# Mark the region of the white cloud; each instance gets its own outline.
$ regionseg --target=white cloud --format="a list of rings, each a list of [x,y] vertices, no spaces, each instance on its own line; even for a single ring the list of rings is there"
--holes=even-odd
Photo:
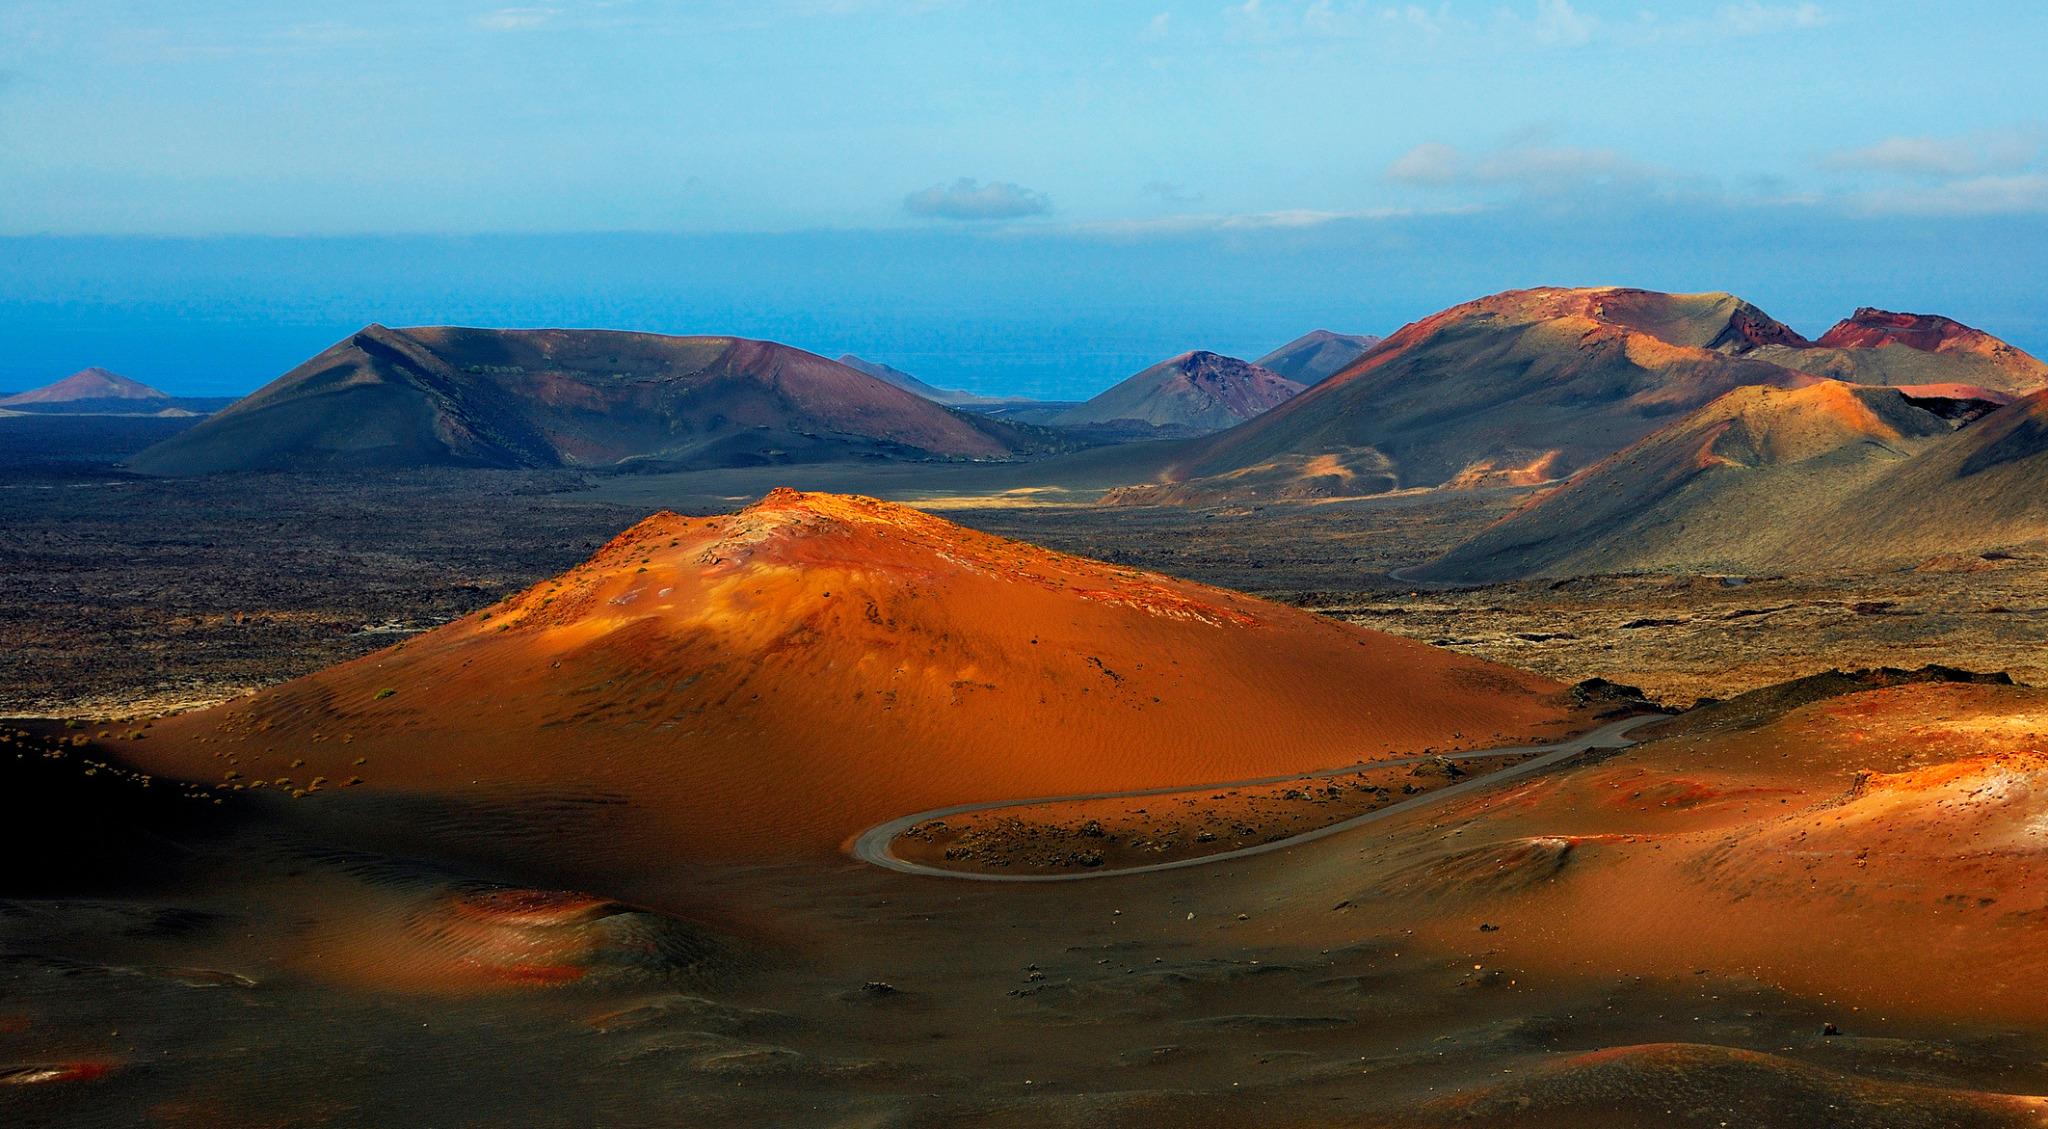
[[[1817,28],[1828,24],[1829,18],[1817,3],[1771,5],[1755,0],[1745,2],[1726,5],[1716,13],[1717,22],[1731,34],[1747,36]]]
[[[1139,33],[1139,39],[1143,42],[1157,42],[1163,40],[1171,33],[1171,12],[1163,11],[1153,16]]]
[[[1412,209],[1386,208],[1382,209],[1344,210],[1291,209],[1254,213],[1190,213],[1146,219],[1108,220],[1065,225],[1055,230],[1062,234],[1120,237],[1165,236],[1191,234],[1310,229],[1337,222],[1383,220],[1423,214],[1446,214],[1472,210],[1463,208],[1425,212]]]
[[[1426,142],[1417,145],[1394,160],[1385,172],[1388,178],[1400,183],[1422,186],[1441,186],[1455,183],[1464,175],[1466,162],[1463,156],[1455,147],[1439,142]]]
[[[1610,149],[1553,144],[1539,131],[1491,149],[1471,154],[1441,142],[1423,142],[1394,159],[1385,170],[1387,180],[1419,188],[1509,189],[1531,196],[1559,196],[1601,186],[1627,184],[1645,188],[1675,186],[1683,179],[1668,170],[1628,158]]]
[[[482,30],[498,32],[511,32],[537,29],[547,25],[560,13],[560,9],[548,7],[507,7],[490,12],[476,18],[475,25]]]
[[[1852,197],[1852,206],[1867,214],[1937,216],[1986,216],[2036,214],[2048,214],[2048,172],[2032,172],[1968,177],[1939,184],[1878,189]]]
[[[1598,24],[1593,18],[1577,11],[1568,0],[1539,0],[1534,16],[1522,22],[1529,36],[1539,44],[1547,46],[1579,46],[1593,39]]]
[[[1961,177],[2017,172],[2031,165],[2043,154],[2044,134],[2039,128],[2021,128],[1956,137],[1892,136],[1869,145],[1833,153],[1822,159],[1824,168],[1929,177]]]
[[[1472,0],[1443,0],[1435,4],[1391,4],[1375,0],[1245,0],[1222,9],[1227,28],[1237,38],[1266,41],[1363,39],[1404,44],[1489,45],[1503,49],[1568,49],[1599,43],[1626,47],[1667,41],[1701,41],[1799,32],[1828,25],[1830,17],[1817,2],[1767,3],[1762,0],[1741,0],[1712,9],[1694,5],[1692,14],[1670,19],[1647,9],[1633,19],[1605,18],[1580,7],[1581,0],[1514,0],[1489,6]]]
[[[1010,182],[994,181],[983,184],[972,178],[962,177],[949,184],[938,184],[907,195],[903,203],[907,211],[916,216],[970,221],[1018,218],[1051,211],[1051,200],[1043,194]]]

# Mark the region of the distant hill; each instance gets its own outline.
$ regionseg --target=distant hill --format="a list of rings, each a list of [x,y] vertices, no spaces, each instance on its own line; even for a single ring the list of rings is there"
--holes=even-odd
[[[728,337],[687,337],[595,330],[512,330],[430,327],[396,330],[372,324],[204,423],[135,457],[136,470],[171,475],[253,470],[433,466],[721,467],[857,459],[1007,459],[1048,452],[1060,444],[1046,434],[951,410],[835,362],[779,344]]]
[[[1087,401],[1049,419],[1054,426],[1113,430],[1143,436],[1198,435],[1230,427],[1267,411],[1301,393],[1303,385],[1248,362],[1206,351],[1195,351],[1179,355],[1149,367]]]
[[[1863,310],[1815,343],[1734,294],[1681,294],[1603,287],[1516,290],[1465,303],[1408,325],[1344,369],[1273,411],[1193,445],[1163,483],[1118,492],[1116,502],[1206,504],[1228,500],[1305,498],[1372,493],[1407,487],[1526,485],[1562,479],[1740,387],[1798,388],[1829,376],[1868,384],[1965,385],[2004,395],[2036,387],[2039,363],[2008,345],[1947,320]]]
[[[1346,367],[1382,340],[1378,336],[1340,334],[1318,328],[1257,359],[1255,364],[1305,386],[1317,384]]]
[[[0,397],[0,408],[14,408],[43,404],[77,404],[83,402],[112,401],[133,405],[148,402],[167,402],[172,398],[162,391],[99,367],[89,367],[50,384],[26,392]]]
[[[985,397],[967,391],[938,388],[889,365],[868,361],[850,353],[837,358],[839,363],[934,402],[954,406],[971,406],[1004,404],[1014,402],[997,398]]]
[[[0,412],[75,415],[153,415],[171,417],[186,417],[206,414],[232,402],[232,398],[180,398],[99,367],[86,368],[49,385],[13,395],[0,396]]]

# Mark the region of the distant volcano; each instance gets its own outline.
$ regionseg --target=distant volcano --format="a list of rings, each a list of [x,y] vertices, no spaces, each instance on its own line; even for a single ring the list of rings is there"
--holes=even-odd
[[[145,411],[172,405],[172,397],[157,389],[99,367],[89,367],[44,387],[0,398],[0,409],[57,408],[73,411]]]
[[[1048,441],[1002,422],[958,413],[830,360],[776,343],[725,337],[681,337],[610,331],[481,329],[434,327],[395,330],[372,324],[199,426],[136,457],[134,467],[153,474],[188,474],[238,470],[452,466],[526,467],[651,465],[681,469],[860,459],[1007,459],[1048,450]]]
[[[1301,393],[1303,385],[1245,361],[1201,350],[1175,356],[1145,369],[1091,399],[1052,418],[1057,426],[1106,428],[1185,435],[1208,433],[1232,426],[1263,413]]]

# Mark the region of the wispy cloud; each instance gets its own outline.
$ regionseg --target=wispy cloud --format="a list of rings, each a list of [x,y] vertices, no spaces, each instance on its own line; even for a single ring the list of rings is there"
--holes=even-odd
[[[1775,5],[1763,3],[1758,0],[1745,0],[1747,2],[1727,5],[1718,10],[1715,21],[1730,34],[1748,36],[1814,29],[1827,25],[1831,19],[1817,3],[1802,3]]]
[[[1469,152],[1442,142],[1423,142],[1394,159],[1386,169],[1387,180],[1407,187],[1435,189],[1503,189],[1538,197],[1567,195],[1597,186],[1627,185],[1652,188],[1686,180],[1671,170],[1629,158],[1612,149],[1556,144],[1539,131],[1491,149]]]
[[[1916,136],[1893,136],[1865,146],[1835,152],[1822,159],[1823,166],[1834,170],[1862,171],[1913,176],[1962,177],[2023,170],[2041,157],[2048,134],[2036,126],[1952,137]]]
[[[2048,213],[2048,129],[2031,125],[1952,136],[1895,136],[1823,156],[1822,168],[1856,177],[1859,184],[1844,196],[1852,208],[1865,213],[1962,216]]]
[[[1382,221],[1429,214],[1459,214],[1477,210],[1468,206],[1440,209],[1383,208],[1344,210],[1290,209],[1252,213],[1186,213],[1154,218],[1093,221],[1064,225],[1047,230],[1064,235],[1135,238],[1157,236],[1312,229],[1345,221]]]
[[[1153,16],[1140,31],[1138,37],[1141,42],[1158,42],[1166,39],[1171,32],[1171,12],[1161,11]]]
[[[2035,171],[2015,174],[1975,176],[1928,185],[1893,186],[1864,192],[1850,197],[1853,208],[1871,215],[1982,216],[2048,214],[2048,172]]]
[[[1605,17],[1580,6],[1583,0],[1527,0],[1491,5],[1463,2],[1389,4],[1381,0],[1243,0],[1222,10],[1226,31],[1235,38],[1260,41],[1359,39],[1407,44],[1490,45],[1505,49],[1566,49],[1601,43],[1631,46],[1660,41],[1725,39],[1796,32],[1826,26],[1831,19],[1818,2],[1768,3],[1763,0],[1743,0],[1673,20],[1647,10],[1632,19]]]
[[[1594,17],[1580,12],[1567,0],[1539,0],[1532,14],[1523,18],[1510,10],[1505,16],[1510,25],[1536,43],[1545,46],[1576,46],[1589,42],[1594,36],[1600,24]]]
[[[475,26],[483,30],[497,32],[512,32],[533,30],[545,27],[561,14],[560,9],[551,7],[506,7],[478,16],[474,21]]]
[[[1051,211],[1051,201],[1046,195],[1011,182],[993,181],[984,184],[972,178],[962,177],[949,184],[938,184],[910,194],[904,200],[905,209],[914,216],[967,221],[1010,219],[1042,214]]]

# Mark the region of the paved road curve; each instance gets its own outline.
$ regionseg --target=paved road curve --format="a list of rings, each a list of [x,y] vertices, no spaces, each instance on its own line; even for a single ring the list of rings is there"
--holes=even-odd
[[[969,803],[915,813],[870,828],[855,839],[850,850],[859,860],[902,873],[978,881],[1047,882],[1107,878],[1211,864],[1296,846],[1470,792],[1527,776],[1595,748],[1624,748],[1635,743],[1632,732],[1669,716],[1655,713],[1622,719],[1559,743],[1406,757],[1317,771],[1245,780],[1128,791]],[[894,840],[913,825],[966,813],[1062,802],[1128,798],[1258,786],[1351,774],[1365,768],[1418,763],[1438,759],[1457,761],[1530,755],[1537,754],[1527,761],[1288,838],[1204,856],[1133,867],[1054,874],[1013,874],[955,871],[897,858],[890,850]]]

